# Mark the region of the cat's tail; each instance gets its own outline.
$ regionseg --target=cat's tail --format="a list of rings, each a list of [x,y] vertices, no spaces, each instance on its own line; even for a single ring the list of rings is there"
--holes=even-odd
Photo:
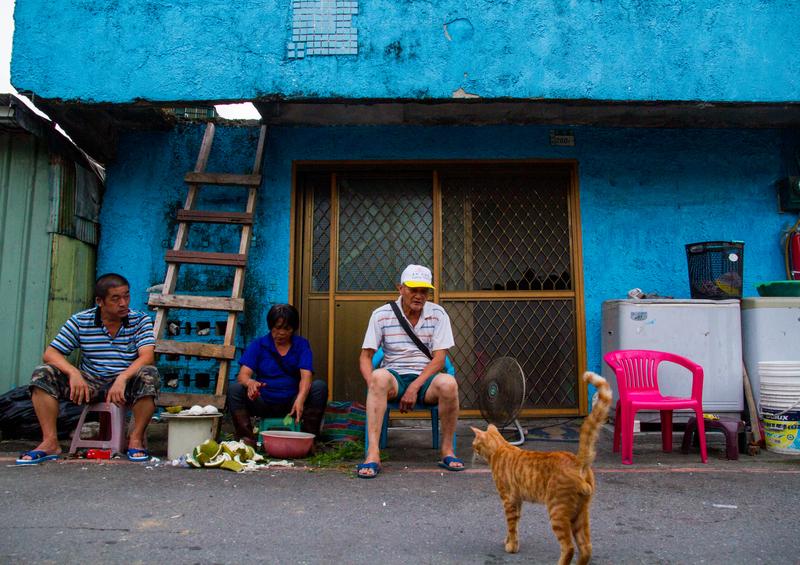
[[[583,374],[583,380],[590,383],[598,389],[597,400],[594,404],[591,412],[585,419],[580,430],[579,446],[577,456],[583,472],[587,471],[593,463],[596,455],[595,447],[600,428],[606,421],[612,400],[612,395],[610,387],[607,381],[595,373],[588,371]]]

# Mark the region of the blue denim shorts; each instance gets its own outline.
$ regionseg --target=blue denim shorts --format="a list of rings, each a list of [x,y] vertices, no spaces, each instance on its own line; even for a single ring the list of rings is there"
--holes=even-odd
[[[399,401],[405,393],[409,385],[418,378],[419,374],[400,374],[396,371],[391,369],[387,369],[394,377],[398,384],[398,393],[395,400]],[[430,385],[437,374],[435,374],[427,378],[418,392],[416,404],[426,405],[425,400],[424,402],[425,395]]]

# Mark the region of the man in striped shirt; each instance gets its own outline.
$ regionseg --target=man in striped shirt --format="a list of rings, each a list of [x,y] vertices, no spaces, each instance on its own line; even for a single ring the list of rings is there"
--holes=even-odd
[[[441,450],[442,460],[439,465],[450,471],[464,470],[463,462],[454,455],[452,443],[459,410],[458,387],[454,376],[443,372],[447,351],[454,343],[449,317],[442,307],[428,301],[428,293],[433,288],[431,270],[421,265],[409,265],[402,273],[398,289],[400,296],[396,302],[402,322],[391,304],[381,306],[372,313],[359,360],[360,371],[368,386],[367,404],[368,436],[368,450],[365,461],[356,468],[360,478],[374,478],[380,471],[379,438],[388,400],[398,399],[401,412],[412,410],[416,404],[439,405],[442,434]],[[382,367],[373,370],[372,360],[376,350],[381,347],[384,353]],[[427,352],[416,343],[403,327],[402,320],[407,323]]]
[[[128,443],[128,458],[133,461],[144,461],[150,459],[144,445],[145,430],[155,410],[155,401],[160,385],[158,370],[153,366],[155,342],[151,320],[147,314],[129,309],[130,300],[129,283],[122,275],[110,273],[98,278],[95,285],[95,307],[72,315],[43,353],[44,364],[34,370],[30,387],[33,405],[42,431],[43,441],[34,449],[21,455],[16,464],[36,464],[47,459],[56,459],[61,452],[56,426],[60,400],[69,400],[76,404],[92,403],[106,401],[122,406],[132,405],[134,424]],[[74,367],[67,358],[77,348],[81,353],[80,368]]]

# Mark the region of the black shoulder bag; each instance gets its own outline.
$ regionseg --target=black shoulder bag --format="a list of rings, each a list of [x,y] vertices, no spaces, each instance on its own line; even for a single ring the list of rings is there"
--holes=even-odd
[[[407,334],[422,352],[431,360],[433,357],[429,349],[418,337],[413,330],[395,302],[389,302],[399,322]]]

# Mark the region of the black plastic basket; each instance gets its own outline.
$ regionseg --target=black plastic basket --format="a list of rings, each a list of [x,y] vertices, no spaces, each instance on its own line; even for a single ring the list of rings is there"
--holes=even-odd
[[[692,299],[711,299],[716,300],[741,298],[742,294],[743,268],[743,258],[744,242],[736,242],[713,241],[686,244],[686,251],[691,295]]]

